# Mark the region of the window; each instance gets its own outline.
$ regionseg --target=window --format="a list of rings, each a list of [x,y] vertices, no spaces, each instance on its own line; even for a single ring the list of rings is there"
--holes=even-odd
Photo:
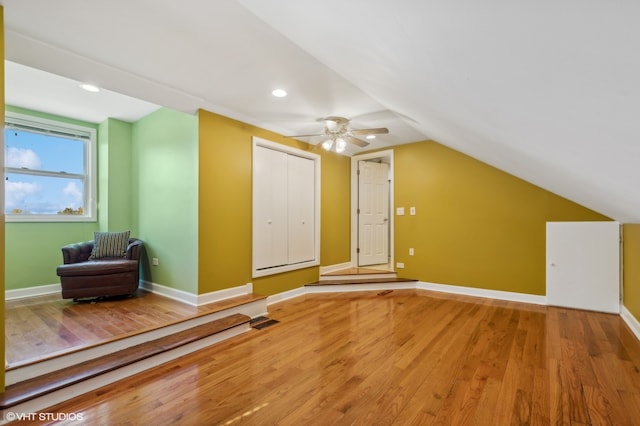
[[[5,118],[5,212],[7,221],[90,221],[95,220],[96,179],[95,175],[96,129],[14,113],[8,111]]]

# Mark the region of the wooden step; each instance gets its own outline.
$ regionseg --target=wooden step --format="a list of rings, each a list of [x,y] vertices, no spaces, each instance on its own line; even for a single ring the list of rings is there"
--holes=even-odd
[[[314,282],[305,284],[305,287],[332,285],[347,285],[370,284],[381,284],[408,283],[415,282],[418,280],[405,278],[391,277],[381,278],[377,277],[369,278],[363,278],[354,274],[354,278],[347,278],[343,277],[339,279],[324,279]]]
[[[163,337],[132,346],[128,348],[65,368],[56,372],[36,377],[7,386],[4,393],[0,394],[0,409],[3,410],[81,382],[149,358],[239,326],[245,325],[249,327],[250,316],[237,313]]]
[[[5,378],[5,387],[36,377],[52,374],[90,359],[99,358],[145,342],[151,341],[229,316],[237,313],[246,315],[253,318],[267,313],[266,296],[254,294],[248,294],[210,303],[194,308],[194,312],[190,316],[186,316],[176,321],[171,321],[162,325],[156,325],[127,334],[113,336],[103,341],[96,342],[86,345],[79,345],[48,354],[25,362],[15,362],[6,369]]]
[[[388,270],[356,267],[334,271],[321,274],[319,280],[322,281],[346,280],[357,279],[382,279],[387,280],[398,277],[397,276],[396,272]]]

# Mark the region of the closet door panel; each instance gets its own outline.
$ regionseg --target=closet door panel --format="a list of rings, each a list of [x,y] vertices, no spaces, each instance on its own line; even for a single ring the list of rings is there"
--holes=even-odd
[[[282,237],[288,233],[287,214],[287,187],[288,183],[287,164],[287,154],[274,150],[258,146],[254,151],[254,204],[253,209],[254,257],[254,268],[259,269],[269,268],[288,264],[288,256],[287,239]]]
[[[315,259],[315,167],[313,160],[293,155],[288,155],[288,209],[288,264],[310,261]]]

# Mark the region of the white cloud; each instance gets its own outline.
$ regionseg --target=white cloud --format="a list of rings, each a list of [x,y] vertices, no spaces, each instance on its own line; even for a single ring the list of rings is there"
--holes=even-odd
[[[63,190],[63,194],[65,195],[65,199],[71,203],[75,207],[81,206],[83,201],[83,191],[79,188],[75,182],[69,182]]]
[[[5,195],[6,211],[10,211],[13,209],[23,205],[23,200],[27,197],[42,190],[41,186],[36,183],[30,182],[17,182],[5,181]]]
[[[55,214],[67,208],[76,209],[83,206],[83,196],[82,185],[77,182],[67,182],[64,187],[51,187],[49,181],[40,182],[32,181],[17,181],[5,180],[5,189],[6,199],[5,212],[9,213],[15,210],[20,210],[25,213],[34,214]]]
[[[34,151],[29,149],[13,147],[9,147],[7,151],[6,166],[8,167],[21,168],[36,169],[40,169],[42,164],[40,159]]]

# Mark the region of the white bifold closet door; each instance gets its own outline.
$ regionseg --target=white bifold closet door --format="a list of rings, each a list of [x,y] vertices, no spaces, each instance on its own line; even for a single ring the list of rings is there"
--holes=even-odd
[[[314,183],[315,175],[315,168],[313,160],[292,155],[287,155],[288,165],[287,169],[288,177],[287,206],[288,222],[288,263],[291,264],[309,261],[315,259],[315,231],[314,227],[315,203]]]
[[[613,313],[620,313],[620,224],[616,222],[547,222],[547,301],[549,305]]]
[[[287,161],[287,154],[275,150],[257,146],[254,150],[254,195],[253,218],[254,268],[261,269],[288,264],[288,241],[286,237],[288,232],[287,212],[288,208],[287,193],[286,189],[288,184]]]
[[[315,165],[313,160],[257,145],[254,149],[254,175],[253,238],[254,266],[255,270],[261,270],[310,261],[316,258],[315,229]]]

